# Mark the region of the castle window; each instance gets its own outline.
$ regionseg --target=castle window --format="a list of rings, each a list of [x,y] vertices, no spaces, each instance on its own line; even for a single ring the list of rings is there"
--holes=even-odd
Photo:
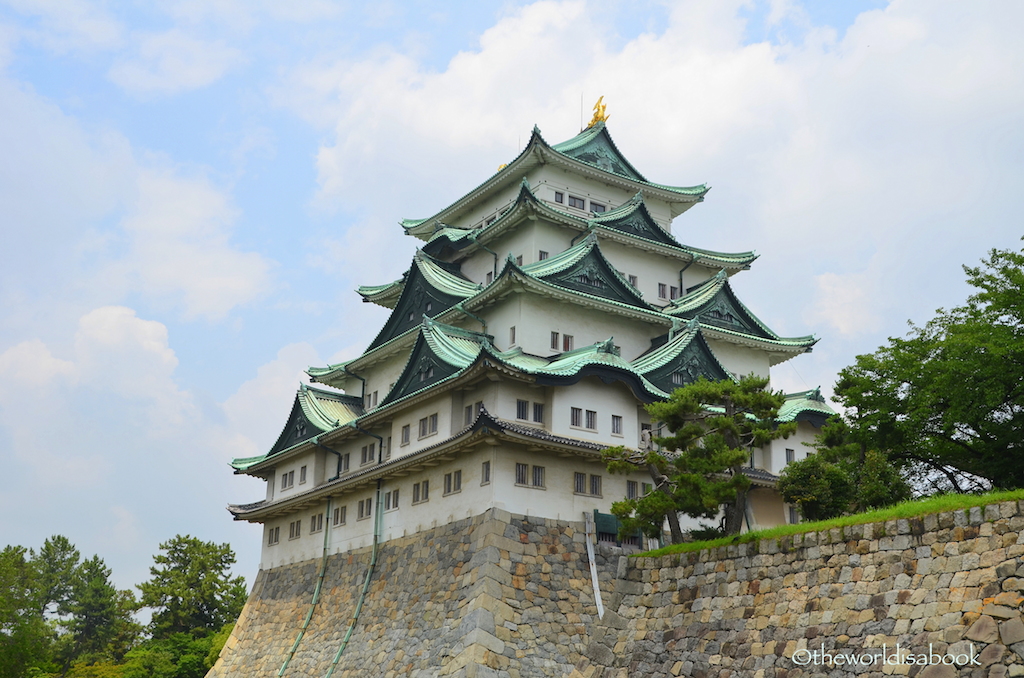
[[[372,513],[372,498],[368,498],[358,502],[358,519],[361,520],[371,517]]]
[[[389,492],[385,492],[385,510],[393,510],[398,508],[399,489],[395,489]]]
[[[603,288],[604,283],[599,277],[591,277],[584,273],[580,273],[577,277],[577,282],[586,285],[597,288]]]
[[[593,496],[602,496],[602,476],[593,474],[589,476],[590,482],[590,494]]]
[[[408,445],[410,442],[410,425],[407,424],[402,427],[401,432],[400,445]]]
[[[661,299],[667,299],[668,290],[668,286],[663,283],[658,283],[658,297]]]
[[[560,204],[564,203],[564,193],[555,191],[554,196],[554,200],[555,202]]]
[[[282,490],[291,488],[294,484],[294,470],[286,473],[282,474],[281,479],[281,488]]]
[[[486,284],[490,285],[493,281],[493,272],[487,272],[485,279],[486,280]]]
[[[299,478],[299,484],[305,484],[307,477],[307,466],[303,465],[300,469]]]
[[[268,545],[271,546],[278,544],[280,539],[280,526],[268,529]]]
[[[516,343],[516,327],[511,325],[509,334],[510,336],[510,346],[514,346]]]
[[[596,430],[597,428],[597,415],[596,411],[586,410],[585,426],[587,429]]]
[[[591,204],[591,212],[596,213],[602,213],[606,211],[606,206],[602,204],[591,201],[590,206]]]
[[[367,446],[363,446],[361,450],[361,465],[367,465],[375,462],[376,458],[376,443],[372,443]]]
[[[621,416],[617,415],[612,415],[611,420],[611,433],[614,435],[622,435],[623,431],[623,421]]]
[[[533,421],[537,423],[544,423],[544,403],[533,403]]]
[[[336,507],[333,512],[333,525],[345,525],[347,518],[347,506],[343,506],[339,507]]]
[[[553,350],[559,350],[560,345],[559,340],[560,336],[558,332],[551,332],[551,339],[550,348]]]
[[[628,275],[628,280],[629,284],[635,288],[637,288],[638,284],[638,279],[636,275]]]
[[[574,494],[586,494],[586,473],[575,472],[574,475]]]
[[[669,298],[673,300],[679,298],[679,288],[675,286],[671,286],[669,293]]]
[[[520,463],[516,463],[516,485],[541,489],[545,489],[545,467],[541,466],[532,466],[532,469],[528,464]]]
[[[465,409],[464,414],[464,425],[469,425],[472,423],[473,415],[473,410],[472,405],[466,405],[464,409]]]
[[[413,485],[413,496],[412,503],[416,504],[428,501],[429,499],[429,480],[424,480]]]
[[[485,461],[482,463],[481,476],[481,485],[486,485],[490,483],[491,479],[491,461]]]
[[[461,469],[444,475],[444,495],[446,495],[461,492]]]
[[[323,522],[324,514],[322,513],[311,515],[310,529],[310,533],[318,532],[323,530]]]
[[[575,197],[570,195],[568,199],[568,203],[569,207],[581,209],[585,209],[585,200],[581,198]]]
[[[301,535],[301,519],[296,521],[290,522],[289,527],[289,539],[291,540],[299,538]]]
[[[788,520],[790,524],[795,524],[799,523],[799,517],[797,509],[795,506],[788,506]]]
[[[678,386],[682,386],[686,384],[686,375],[681,372],[673,372],[671,376],[671,381],[673,385]]]
[[[573,350],[574,346],[574,339],[573,335],[569,335],[565,334],[563,337],[563,341],[562,343],[563,347],[563,351],[569,351]]]
[[[570,425],[574,427],[582,427],[582,409],[580,408],[572,407],[570,415]]]
[[[626,485],[627,487],[627,499],[634,499],[638,498],[638,483],[635,481],[627,481]]]
[[[343,454],[345,455],[340,455],[339,459],[338,468],[339,474],[342,473],[348,472],[350,467],[350,453]]]
[[[391,455],[392,441],[392,437],[388,435],[386,446],[383,446],[384,459],[390,459]]]
[[[522,255],[518,255],[515,259],[516,265],[521,267],[523,264],[523,257]]]
[[[795,462],[795,450],[787,448],[786,447],[785,452],[786,463],[789,464]]]
[[[516,415],[517,420],[528,420],[529,401],[519,399],[521,400],[517,400]]]
[[[436,434],[438,429],[438,416],[436,413],[424,418],[419,421],[419,438],[424,438]]]
[[[538,256],[538,260],[540,261],[548,259],[549,255],[550,254],[546,251],[539,251]]]

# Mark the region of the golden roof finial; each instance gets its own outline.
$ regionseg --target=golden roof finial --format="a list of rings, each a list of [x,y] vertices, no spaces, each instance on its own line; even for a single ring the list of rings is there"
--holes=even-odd
[[[593,127],[595,125],[599,122],[607,121],[610,116],[606,112],[606,105],[603,104],[603,94],[597,101],[593,107],[594,113],[592,120],[588,123],[587,128]]]

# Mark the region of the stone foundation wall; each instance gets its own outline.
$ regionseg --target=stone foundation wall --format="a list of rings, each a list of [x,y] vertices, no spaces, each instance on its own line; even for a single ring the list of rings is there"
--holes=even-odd
[[[587,629],[597,615],[582,524],[515,516],[493,508],[483,515],[383,544],[358,625],[334,674],[339,677],[396,676],[489,676],[511,678],[530,676],[565,676],[582,660],[589,639]],[[208,677],[243,676],[254,678],[277,676],[311,605],[320,560],[261,571],[233,634]],[[325,676],[340,646],[357,603],[371,555],[370,548],[329,557],[321,599],[314,610],[307,630],[284,676]],[[598,560],[609,596],[618,570],[625,570],[626,560],[618,549],[602,548]]]
[[[674,676],[780,678],[905,675],[923,678],[1024,676],[1024,596],[1024,502],[1009,503],[658,558],[626,558],[620,550],[601,545],[596,556],[606,613],[598,620],[581,524],[531,519],[492,509],[482,516],[384,544],[362,616],[335,676],[446,676],[614,678]],[[276,676],[310,606],[318,561],[261,572],[242,617],[211,676]],[[322,597],[285,676],[324,676],[346,630],[365,575],[369,549],[330,558]],[[964,666],[941,664],[946,656],[963,660]]]

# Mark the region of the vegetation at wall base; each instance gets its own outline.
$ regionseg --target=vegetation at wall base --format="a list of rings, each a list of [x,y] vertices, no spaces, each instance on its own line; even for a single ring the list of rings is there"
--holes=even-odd
[[[984,494],[944,494],[916,500],[910,500],[885,508],[819,521],[784,525],[707,541],[698,541],[669,545],[662,548],[633,555],[632,557],[652,557],[697,551],[724,546],[743,544],[797,534],[802,534],[871,523],[880,523],[893,520],[905,519],[1010,501],[1024,500],[1024,490],[992,491]]]
[[[230,577],[228,570],[235,557],[228,544],[216,544],[181,535],[160,545],[163,553],[153,557],[158,566],[151,569],[152,579],[138,586],[143,596],[139,601],[131,591],[118,591],[110,582],[111,571],[97,555],[83,561],[78,550],[64,537],[58,534],[46,540],[38,551],[10,545],[0,551],[0,678],[202,678],[215,663],[246,598],[242,577]],[[149,638],[132,615],[144,606],[154,610]]]

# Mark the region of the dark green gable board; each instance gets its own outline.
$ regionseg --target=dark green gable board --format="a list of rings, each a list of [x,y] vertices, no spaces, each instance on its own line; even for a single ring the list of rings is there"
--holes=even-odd
[[[267,456],[271,456],[291,447],[323,432],[323,430],[311,422],[306,416],[299,402],[298,394],[293,403],[292,409],[286,424],[279,437],[269,452]]]
[[[390,317],[380,332],[367,349],[371,350],[406,332],[419,324],[424,316],[433,317],[447,310],[463,299],[437,290],[427,282],[415,263],[406,274],[406,281],[401,295]],[[448,264],[444,268],[451,268]]]
[[[433,351],[421,331],[418,336],[405,367],[395,384],[381,403],[382,406],[428,387],[457,373],[461,368],[452,365],[438,357]]]
[[[596,246],[590,251],[571,266],[561,271],[547,275],[539,275],[540,279],[563,288],[645,309],[650,308],[637,290],[622,280]]]
[[[595,166],[603,170],[624,176],[637,181],[647,181],[644,177],[633,167],[619,151],[612,140],[606,128],[601,124],[600,129],[585,142],[575,147],[569,147],[575,145],[572,140],[556,145],[554,149],[565,155]],[[585,130],[576,140],[588,132]]]
[[[602,227],[619,231],[631,235],[647,239],[671,247],[679,249],[684,249],[674,238],[657,224],[651,216],[645,205],[640,203],[633,212],[620,218],[607,220],[595,219]]]
[[[686,347],[671,361],[644,374],[647,379],[661,390],[670,393],[682,386],[696,381],[702,376],[711,382],[732,378],[722,367],[711,351],[703,337],[697,332]]]
[[[713,297],[698,308],[679,314],[678,317],[689,319],[696,317],[703,324],[771,340],[779,338],[766,331],[750,314],[739,301],[727,281]],[[691,292],[704,284],[714,284],[714,277],[708,281],[687,291]]]

